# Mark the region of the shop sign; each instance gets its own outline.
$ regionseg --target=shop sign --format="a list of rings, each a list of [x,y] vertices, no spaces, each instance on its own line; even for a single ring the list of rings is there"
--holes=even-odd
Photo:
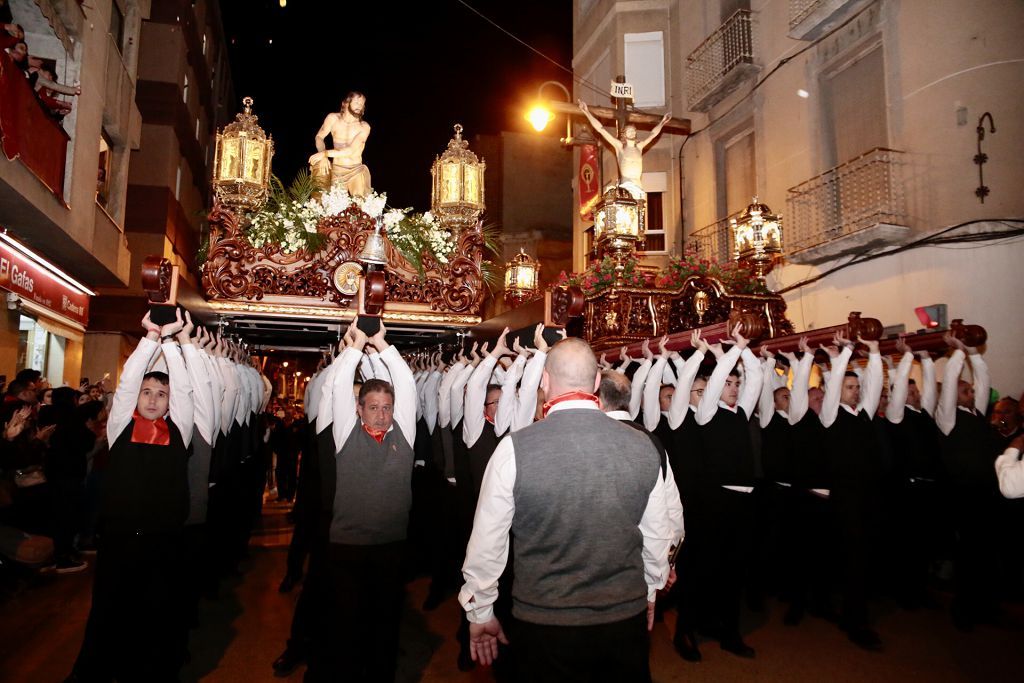
[[[0,242],[0,287],[74,321],[86,326],[88,322],[89,295],[73,288],[48,271],[40,264],[19,253],[5,243]]]

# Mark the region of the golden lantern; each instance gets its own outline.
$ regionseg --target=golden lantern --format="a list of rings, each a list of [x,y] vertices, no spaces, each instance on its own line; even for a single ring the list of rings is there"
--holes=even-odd
[[[603,251],[608,251],[621,256],[632,252],[636,244],[644,238],[645,231],[644,208],[644,200],[637,199],[626,189],[617,185],[606,191],[594,211],[594,233],[595,241]]]
[[[257,117],[252,114],[253,99],[247,96],[243,99],[244,111],[236,115],[236,120],[217,133],[212,184],[215,195],[220,202],[238,210],[259,210],[265,204],[268,194],[274,143],[259,125]]]
[[[463,127],[456,123],[454,137],[449,141],[446,151],[436,158],[431,170],[432,178],[432,199],[431,212],[448,228],[459,229],[475,225],[485,208],[484,197],[484,176],[486,164],[468,149],[468,142],[461,138]]]
[[[738,218],[731,219],[734,238],[736,260],[742,264],[752,268],[758,278],[762,278],[770,272],[782,252],[782,233],[781,216],[773,214],[768,206],[759,202],[757,196]]]
[[[510,305],[516,306],[524,302],[536,298],[539,292],[539,279],[540,263],[531,257],[521,248],[519,253],[513,256],[511,260],[506,264],[505,279],[505,299]]]

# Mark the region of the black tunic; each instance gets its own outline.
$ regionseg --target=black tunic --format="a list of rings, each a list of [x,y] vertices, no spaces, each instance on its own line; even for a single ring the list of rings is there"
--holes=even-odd
[[[110,458],[100,492],[99,515],[101,527],[110,530],[155,533],[181,531],[189,513],[188,464],[189,454],[178,429],[171,420],[167,420],[170,436],[170,444],[166,446],[131,442],[134,424],[132,419],[110,449]]]

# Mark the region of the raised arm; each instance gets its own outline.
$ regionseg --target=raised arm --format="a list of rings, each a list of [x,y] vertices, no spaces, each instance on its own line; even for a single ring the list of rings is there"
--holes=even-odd
[[[131,421],[138,402],[143,377],[159,348],[159,327],[150,322],[148,312],[143,321],[143,326],[148,333],[141,339],[135,350],[125,362],[113,398],[107,424],[107,433],[108,443],[112,446]]]
[[[358,426],[359,420],[356,410],[356,399],[353,392],[355,372],[367,340],[365,333],[351,325],[345,335],[349,344],[333,363],[337,366],[332,382],[333,386],[332,407],[333,416],[332,431],[336,453],[341,450],[354,428]]]
[[[335,357],[333,362],[325,368],[321,374],[322,379],[318,387],[319,396],[316,417],[316,430],[318,434],[333,423],[334,415],[334,377],[340,365]],[[351,395],[353,391],[351,386],[348,391]]]
[[[424,398],[422,410],[424,419],[427,425],[428,432],[432,434],[437,425],[438,418],[439,396],[438,390],[442,379],[442,375],[440,371],[436,369],[432,369],[428,374],[427,380],[424,384],[423,393]]]
[[[803,355],[795,365],[790,401],[790,409],[788,413],[789,423],[794,426],[803,418],[809,407],[809,380],[814,358],[814,354],[806,344],[805,338],[802,343]]]
[[[774,356],[768,355],[761,364],[761,368],[763,375],[758,406],[759,425],[763,429],[767,427],[771,421],[775,413],[774,396],[774,392],[772,379],[775,374],[776,360]]]
[[[694,350],[692,355],[688,357],[680,368],[677,364],[676,383],[676,391],[672,396],[672,403],[669,408],[669,429],[678,429],[686,418],[686,412],[690,407],[690,391],[693,387],[693,381],[700,369],[700,365],[706,353],[701,349],[708,345],[701,342],[701,344],[693,344]],[[695,329],[694,334],[699,336],[700,331]]]
[[[520,353],[508,370],[502,383],[502,391],[496,413],[494,426],[496,435],[500,436],[510,429],[517,411],[518,403],[517,386],[526,366],[527,353]]]
[[[909,375],[913,364],[914,354],[907,348],[901,357],[899,364],[894,373],[891,373],[891,388],[888,403],[886,409],[886,419],[893,424],[899,424],[903,421],[909,383]]]
[[[745,344],[741,351],[740,358],[743,364],[743,378],[737,405],[742,408],[748,419],[752,418],[760,395],[761,387],[764,377],[762,373],[759,361]]]
[[[597,133],[610,145],[616,150],[622,149],[622,143],[608,132],[596,117],[593,116],[589,111],[588,105],[580,98],[578,105],[581,111],[587,119],[591,127]]]
[[[470,377],[476,369],[476,365],[471,363],[461,368],[451,387],[451,422],[453,427],[464,419],[465,407],[465,389]]]
[[[543,337],[543,323],[536,325],[534,336],[534,345],[536,350],[526,365],[520,387],[516,410],[512,423],[511,430],[516,431],[532,424],[536,413],[538,388],[540,384],[549,347]]]
[[[649,136],[637,145],[641,152],[657,138],[663,128],[668,122],[672,118],[671,113],[666,113],[659,122],[652,130]]]
[[[484,414],[488,383],[498,358],[493,353],[487,355],[482,361],[472,372],[467,382],[464,400],[464,416],[462,426],[462,438],[468,448],[473,446],[482,434],[485,424],[485,418]]]
[[[741,349],[737,346],[733,346],[730,350],[717,359],[717,363],[708,381],[704,392],[696,410],[695,417],[697,424],[706,425],[713,419],[719,407],[719,402],[729,374],[734,367],[741,353]]]
[[[194,407],[194,423],[195,427],[206,442],[212,445],[215,433],[213,403],[213,390],[211,382],[199,349],[192,341],[189,336],[192,326],[190,315],[186,311],[186,325],[178,335],[178,339],[184,358],[185,365],[193,391]]]
[[[438,418],[440,427],[449,427],[451,419],[451,386],[455,380],[459,375],[459,370],[465,362],[459,359],[449,367],[445,373],[439,386],[438,395]]]
[[[934,418],[938,399],[937,392],[935,366],[933,360],[928,352],[922,352],[919,356],[922,374],[921,399],[921,405],[922,409]]]
[[[385,341],[386,330],[382,322],[379,332],[370,340],[379,351],[380,360],[385,366],[395,393],[395,398],[393,415],[395,424],[400,428],[409,446],[414,446],[416,435],[417,396],[414,377],[411,370],[396,348]]]
[[[662,384],[663,374],[668,361],[668,356],[664,346],[664,338],[661,344],[661,351],[655,360],[646,378],[643,390],[643,424],[648,431],[652,431],[657,427],[661,417],[660,404],[660,391]]]
[[[869,352],[867,365],[861,379],[862,383],[860,397],[860,409],[865,411],[870,418],[874,419],[878,410],[884,381],[882,362],[877,341],[860,339],[861,343],[868,346]]]
[[[981,354],[976,349],[968,347],[968,356],[972,370],[975,395],[975,408],[981,415],[985,415],[987,411],[990,397],[991,383],[989,372],[986,364]]]
[[[631,383],[630,414],[632,420],[636,420],[640,413],[643,401],[647,378],[649,375],[653,365],[653,355],[650,357],[645,357],[640,363],[632,378]]]
[[[958,385],[966,353],[957,347],[948,359],[945,367],[943,383],[934,418],[942,434],[949,435],[955,425],[956,418]]]
[[[831,426],[837,418],[841,397],[843,383],[847,366],[852,353],[852,345],[842,343],[842,350],[837,352],[832,357],[830,374],[826,383],[821,411],[819,417],[821,422],[826,428]]]

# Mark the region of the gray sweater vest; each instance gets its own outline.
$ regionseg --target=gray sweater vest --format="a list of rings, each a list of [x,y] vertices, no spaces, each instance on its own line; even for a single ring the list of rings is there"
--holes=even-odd
[[[382,444],[378,444],[357,422],[340,451],[335,455],[336,473],[333,512],[329,533],[330,543],[357,545],[372,545],[403,541],[406,537],[412,500],[411,481],[415,454],[396,424],[386,435]]]
[[[632,617],[645,609],[647,592],[642,555],[643,539],[638,527],[659,474],[659,455],[648,436],[609,417],[598,410],[569,409],[552,412],[547,418],[512,434],[517,474],[513,490],[515,511],[511,529],[515,546],[514,559],[513,614],[526,622],[553,625],[589,625],[609,623]]]

